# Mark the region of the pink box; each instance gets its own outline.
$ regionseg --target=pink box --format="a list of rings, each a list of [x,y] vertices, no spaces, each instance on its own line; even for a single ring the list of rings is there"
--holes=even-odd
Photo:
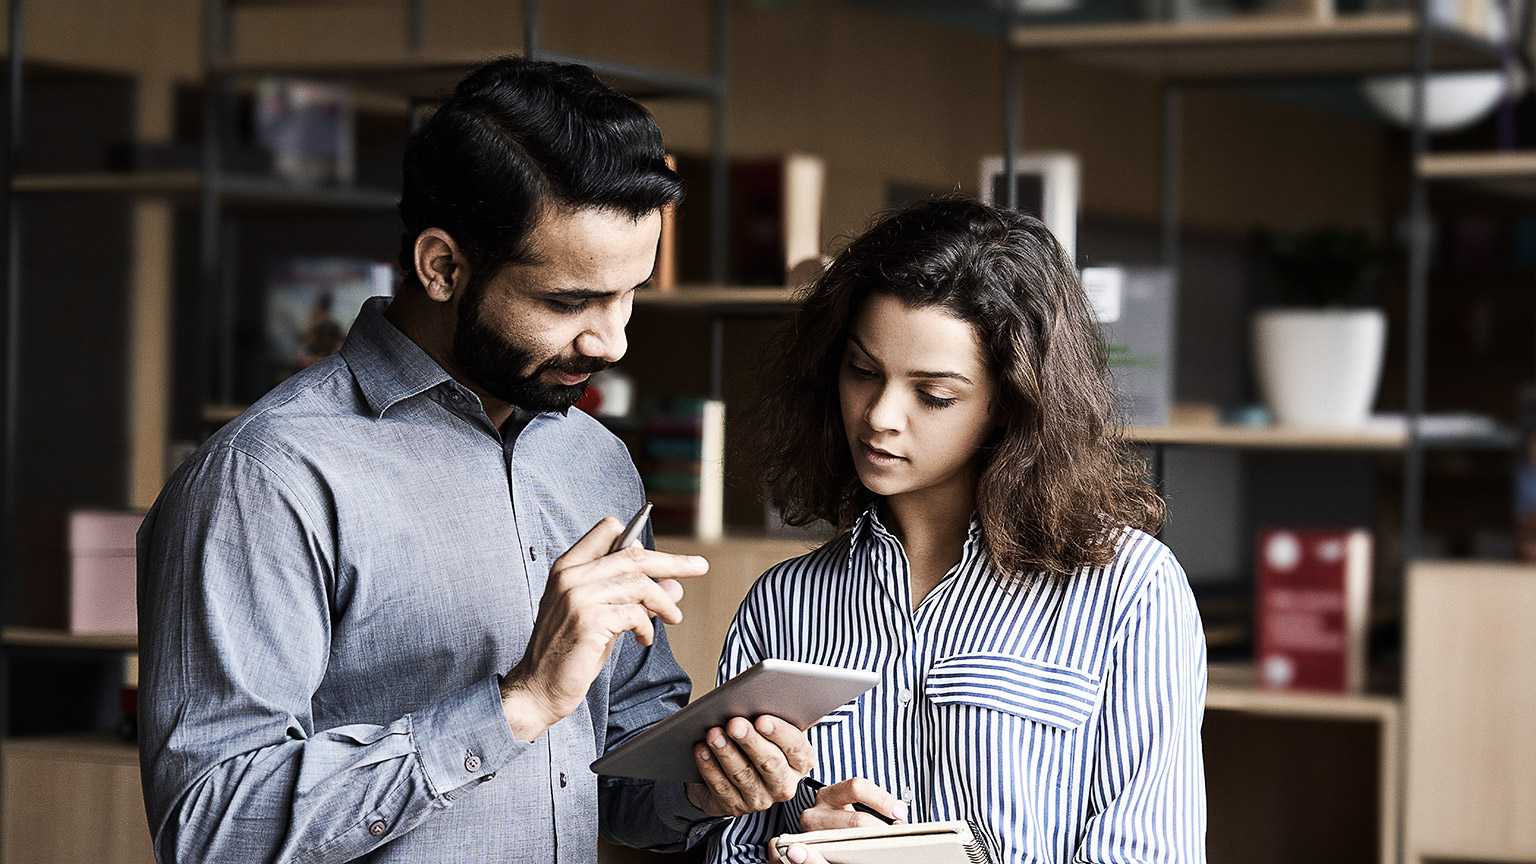
[[[135,536],[144,514],[130,511],[76,510],[63,513],[33,515],[28,519],[27,544],[27,623],[31,626],[62,629],[79,634],[136,634],[136,571]]]

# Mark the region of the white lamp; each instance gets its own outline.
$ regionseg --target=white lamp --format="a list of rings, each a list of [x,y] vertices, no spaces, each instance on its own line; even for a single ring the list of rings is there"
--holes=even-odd
[[[1430,75],[1426,81],[1425,123],[1428,132],[1439,133],[1458,131],[1473,125],[1492,111],[1510,88],[1504,71],[1498,70],[1438,73]],[[1390,121],[1406,127],[1412,125],[1413,76],[1402,75],[1363,79],[1361,83],[1362,92],[1378,111]]]

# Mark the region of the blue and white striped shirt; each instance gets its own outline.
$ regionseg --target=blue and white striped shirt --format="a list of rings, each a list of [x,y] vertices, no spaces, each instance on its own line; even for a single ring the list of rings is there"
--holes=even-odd
[[[879,521],[873,506],[846,536],[771,569],[750,590],[727,636],[718,673],[723,681],[766,657],[878,670],[881,683],[808,730],[818,761],[810,776],[829,784],[864,776],[908,802],[911,821],[971,819],[999,862],[1204,862],[1205,788],[1200,735],[1206,684],[1205,645],[1199,615],[1182,569],[1166,547],[1146,533],[1127,529],[1110,566],[1078,570],[1069,580],[1024,587],[998,580],[974,519],[960,561],[914,612],[907,559],[899,541]],[[762,861],[771,837],[800,830],[799,814],[814,803],[814,794],[804,787],[797,799],[739,819],[713,840],[712,861]]]

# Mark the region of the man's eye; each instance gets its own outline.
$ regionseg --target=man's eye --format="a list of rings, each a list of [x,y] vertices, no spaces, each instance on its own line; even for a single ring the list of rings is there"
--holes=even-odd
[[[551,308],[558,313],[567,314],[574,314],[584,310],[590,302],[585,300],[576,302],[569,302],[557,300],[548,301]]]

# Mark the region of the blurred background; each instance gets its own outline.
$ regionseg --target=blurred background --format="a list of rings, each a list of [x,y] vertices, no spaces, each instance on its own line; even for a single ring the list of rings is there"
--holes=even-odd
[[[657,507],[659,546],[709,555],[714,575],[689,597],[672,641],[699,694],[711,687],[720,639],[741,595],[763,569],[816,543],[817,531],[786,530],[731,468],[732,414],[751,398],[757,353],[795,307],[794,290],[878,210],[940,193],[973,193],[1040,214],[1072,249],[1099,314],[1132,441],[1142,449],[1170,505],[1163,537],[1182,561],[1203,611],[1212,666],[1205,734],[1212,862],[1536,861],[1536,748],[1518,720],[1536,708],[1536,529],[1530,426],[1536,415],[1536,111],[1530,92],[1530,8],[1519,0],[888,0],[10,0],[7,28],[6,293],[3,344],[3,657],[0,851],[5,862],[151,861],[132,742],[136,689],[132,533],[166,477],[198,443],[280,379],[335,349],[362,298],[393,290],[400,152],[412,124],[475,63],[506,52],[581,59],[653,110],[690,189],[664,234],[655,284],[636,300],[629,356],[585,403],[631,446]],[[605,849],[611,862],[654,858]]]

